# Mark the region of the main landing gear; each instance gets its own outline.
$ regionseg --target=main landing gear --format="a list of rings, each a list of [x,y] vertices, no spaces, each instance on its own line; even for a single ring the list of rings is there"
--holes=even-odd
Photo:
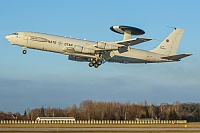
[[[102,64],[102,60],[100,60],[92,59],[90,63],[89,62],[89,67],[95,66],[93,67],[97,68]]]

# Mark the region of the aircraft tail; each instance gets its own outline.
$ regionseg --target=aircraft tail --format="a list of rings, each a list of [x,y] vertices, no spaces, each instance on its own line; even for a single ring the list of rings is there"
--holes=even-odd
[[[176,53],[177,51],[181,40],[184,32],[184,29],[176,28],[175,28],[173,32],[164,40],[163,41],[163,42],[154,49],[150,51],[152,52],[165,55],[168,56],[176,55]]]

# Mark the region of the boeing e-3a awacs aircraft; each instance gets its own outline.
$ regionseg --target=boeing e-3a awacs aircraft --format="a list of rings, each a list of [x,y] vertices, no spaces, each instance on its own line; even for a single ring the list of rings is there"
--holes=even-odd
[[[89,62],[90,67],[94,66],[96,68],[100,66],[104,62],[132,63],[151,63],[168,62],[172,62],[179,61],[183,58],[192,55],[190,54],[176,54],[184,31],[184,29],[176,28],[174,30],[167,38],[162,41],[162,43],[152,50],[148,51],[141,50],[129,47],[145,42],[153,39],[149,38],[135,38],[131,39],[131,35],[141,35],[145,33],[144,31],[138,28],[127,26],[113,26],[109,28],[115,32],[123,35],[123,40],[114,42],[108,42],[102,41],[96,42],[71,38],[39,33],[33,32],[17,32],[10,35],[6,36],[6,38],[11,44],[21,46],[23,49],[23,54],[27,54],[27,48],[35,49],[40,50],[58,53],[68,55],[68,59],[70,60],[82,62]]]

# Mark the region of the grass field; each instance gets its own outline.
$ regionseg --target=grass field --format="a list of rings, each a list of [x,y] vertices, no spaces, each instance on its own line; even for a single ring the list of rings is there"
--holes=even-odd
[[[186,125],[184,124],[126,124],[128,125],[122,124],[100,124],[78,124],[0,124],[0,128],[59,128],[57,129],[62,128],[170,128],[184,128]],[[80,133],[110,133],[108,132],[117,133],[129,133],[134,131],[56,131],[58,133]],[[133,132],[136,133],[200,133],[200,130],[198,131],[193,131],[187,130],[189,131],[135,131]],[[198,128],[200,129],[200,123],[187,123],[187,127],[188,129],[191,128]],[[30,133],[48,133],[45,131],[34,131]],[[13,133],[13,131],[2,131],[5,133]],[[25,133],[24,131],[20,132],[18,131],[14,131],[14,133]],[[54,132],[49,132],[52,133]]]

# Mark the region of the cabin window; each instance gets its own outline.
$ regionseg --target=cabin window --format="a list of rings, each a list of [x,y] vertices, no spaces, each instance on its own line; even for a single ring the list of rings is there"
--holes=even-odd
[[[18,35],[17,31],[16,33],[11,34],[13,35]]]

